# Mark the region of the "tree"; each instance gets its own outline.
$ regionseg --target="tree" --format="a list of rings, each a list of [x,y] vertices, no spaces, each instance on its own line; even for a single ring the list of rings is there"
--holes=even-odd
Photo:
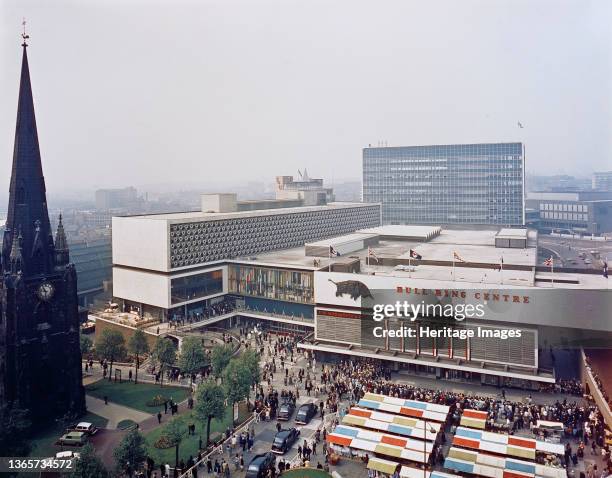
[[[170,338],[159,337],[157,340],[151,355],[153,361],[159,365],[161,378],[161,386],[163,386],[163,379],[164,371],[175,364],[176,360],[176,347]]]
[[[135,355],[136,361],[136,368],[135,379],[134,383],[137,384],[139,365],[140,367],[140,356],[144,354],[149,353],[149,347],[145,333],[141,329],[137,329],[133,335],[129,338],[128,347],[130,352]]]
[[[83,357],[91,351],[93,344],[93,342],[91,338],[85,335],[81,334],[80,337],[80,345],[81,353]]]
[[[193,375],[202,369],[207,363],[207,358],[200,338],[193,336],[188,336],[183,339],[180,355],[179,356],[178,365],[182,372],[189,374],[192,377],[191,382],[193,385]]]
[[[93,446],[88,442],[80,451],[80,458],[75,461],[74,469],[71,474],[64,475],[70,478],[108,478],[109,474],[99,457],[95,453]]]
[[[24,409],[14,408],[10,408],[6,405],[0,405],[0,454],[7,456],[27,456],[30,451],[30,443],[28,435],[32,424],[28,411]]]
[[[208,379],[207,381],[199,385],[196,391],[195,416],[201,421],[206,423],[206,448],[209,444],[211,419],[215,418],[221,421],[225,415],[226,410],[225,401],[225,393],[223,387]]]
[[[250,375],[250,385],[256,385],[260,380],[260,357],[259,353],[252,349],[248,349],[240,357],[241,361],[242,361],[249,371]]]
[[[109,380],[112,380],[112,368],[115,361],[124,358],[126,354],[125,340],[123,336],[119,331],[110,329],[104,329],[95,346],[97,352],[100,357],[104,358],[110,362],[109,376]]]
[[[129,468],[133,471],[139,470],[143,465],[146,459],[147,454],[145,437],[137,430],[135,428],[125,435],[113,453],[118,470],[125,471]]]
[[[232,410],[236,403],[248,398],[250,390],[251,380],[251,372],[244,362],[238,358],[232,358],[223,373],[223,377],[227,399],[232,405]]]
[[[179,456],[179,447],[186,433],[184,425],[180,419],[174,419],[167,424],[161,431],[161,437],[163,437],[171,444],[175,447],[175,469],[178,468]]]
[[[229,363],[231,359],[233,354],[233,350],[231,346],[227,344],[222,345],[217,345],[213,347],[211,357],[211,363],[213,374],[218,378],[222,376],[223,371]]]

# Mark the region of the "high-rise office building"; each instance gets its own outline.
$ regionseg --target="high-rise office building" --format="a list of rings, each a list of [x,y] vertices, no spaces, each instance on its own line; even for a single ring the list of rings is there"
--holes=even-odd
[[[494,144],[476,144],[388,147],[369,147],[363,149],[363,201],[368,202],[382,202],[383,223],[388,224],[475,224],[524,225],[524,156],[522,143],[498,143]]]
[[[608,191],[612,191],[612,171],[606,171],[602,172],[594,172],[592,179],[592,188],[597,190]]]

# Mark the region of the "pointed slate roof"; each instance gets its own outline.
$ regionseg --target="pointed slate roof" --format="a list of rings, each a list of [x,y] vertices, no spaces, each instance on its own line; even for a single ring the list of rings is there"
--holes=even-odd
[[[52,235],[48,215],[45,184],[43,175],[31,84],[27,53],[27,45],[24,41],[18,104],[15,138],[6,229],[8,231],[20,231],[22,235],[23,268],[26,275],[48,271],[53,265],[52,243],[49,239]],[[3,255],[5,265],[12,244],[6,244]],[[12,243],[14,235],[11,235],[8,242]]]

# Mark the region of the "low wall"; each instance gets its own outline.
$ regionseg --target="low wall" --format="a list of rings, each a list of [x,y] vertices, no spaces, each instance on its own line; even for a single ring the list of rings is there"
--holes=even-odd
[[[587,363],[585,353],[583,349],[581,349],[581,365],[580,363],[581,380],[592,397],[602,414],[604,420],[608,427],[612,428],[612,412],[607,402],[603,396],[596,382],[589,366]]]
[[[96,338],[105,330],[117,330],[123,335],[127,344],[137,329],[134,327],[118,323],[111,320],[96,316]],[[157,340],[158,336],[150,332],[144,331],[149,347],[152,350]]]

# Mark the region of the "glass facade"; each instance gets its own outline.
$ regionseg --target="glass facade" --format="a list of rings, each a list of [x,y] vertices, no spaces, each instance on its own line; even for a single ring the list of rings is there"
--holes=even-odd
[[[171,303],[174,304],[201,298],[223,292],[223,278],[222,269],[171,279]]]
[[[240,265],[229,265],[228,284],[230,293],[271,299],[310,304],[314,303],[313,272],[297,271],[271,268]]]
[[[363,201],[368,202],[381,202],[384,224],[480,224],[523,225],[523,143],[500,143],[496,144],[479,144],[364,148],[363,153]]]

